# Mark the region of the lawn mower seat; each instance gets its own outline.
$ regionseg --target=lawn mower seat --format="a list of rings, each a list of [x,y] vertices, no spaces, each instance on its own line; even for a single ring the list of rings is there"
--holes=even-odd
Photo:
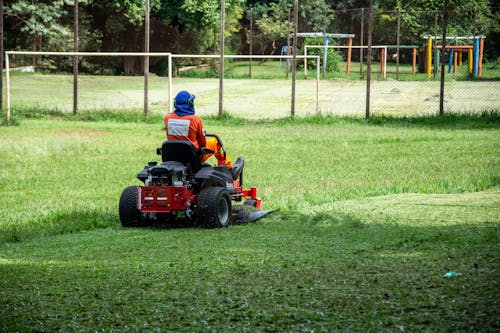
[[[199,152],[195,147],[190,141],[180,140],[168,140],[163,142],[161,150],[162,162],[173,161],[177,161],[182,163],[185,165],[190,165],[193,173],[194,173],[200,170],[202,166],[200,160],[200,156]]]

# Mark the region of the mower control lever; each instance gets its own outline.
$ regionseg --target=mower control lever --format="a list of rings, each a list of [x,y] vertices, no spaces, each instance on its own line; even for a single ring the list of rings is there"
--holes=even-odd
[[[211,149],[206,147],[202,147],[201,149],[200,147],[200,151],[201,155],[212,154],[215,152]]]

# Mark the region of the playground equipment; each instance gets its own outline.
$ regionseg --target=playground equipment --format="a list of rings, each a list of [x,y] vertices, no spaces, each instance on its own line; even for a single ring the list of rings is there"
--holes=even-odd
[[[323,70],[323,75],[325,75],[328,55],[328,49],[347,49],[346,66],[345,73],[349,76],[351,69],[351,61],[352,49],[367,49],[367,46],[352,46],[352,38],[356,35],[342,34],[333,34],[313,33],[298,33],[297,37],[325,37],[325,45],[304,45],[304,55],[307,56],[308,49],[317,48],[324,49],[322,68]],[[374,45],[371,49],[380,49],[380,74],[382,74],[385,80],[386,74],[388,49],[412,49],[412,74],[415,75],[416,71],[417,50],[418,46],[416,45]],[[328,45],[329,37],[348,38],[348,45]],[[307,69],[306,62],[304,62],[304,75],[307,76]]]
[[[313,32],[309,33],[297,33],[297,37],[307,38],[308,37],[316,38],[320,37],[324,38],[324,46],[317,46],[316,48],[324,48],[323,61],[323,75],[325,75],[326,71],[328,55],[328,48],[330,38],[341,39],[348,39],[348,47],[352,47],[352,40],[355,36],[355,34],[338,34],[330,33]],[[348,52],[347,56],[349,65],[347,70],[350,71],[350,61],[352,52],[352,48],[348,48]],[[306,66],[304,67],[305,74],[307,73]]]
[[[281,56],[289,56],[294,54],[295,52],[295,50],[293,46],[289,46],[285,45],[281,47]],[[290,58],[286,58],[286,70],[289,71],[290,69]],[[280,57],[280,65],[282,62],[282,57]]]
[[[338,49],[348,49],[348,55],[346,65],[346,74],[349,75],[350,71],[351,63],[350,54],[352,49],[367,49],[367,46],[331,46],[309,45],[305,45],[304,48],[304,55],[307,56],[307,50],[313,48]],[[396,48],[395,46],[379,45],[374,45],[371,49],[380,49],[380,74],[382,74],[384,79],[386,79],[387,73],[387,50],[392,48]],[[412,63],[412,74],[415,74],[416,70],[416,57],[417,53],[416,50],[416,46],[410,45],[400,45],[400,48],[413,48]],[[304,75],[307,76],[307,67],[304,61]]]
[[[468,73],[476,77],[482,77],[482,67],[484,48],[484,42],[485,36],[481,35],[477,36],[463,36],[447,37],[446,39],[451,41],[450,44],[445,46],[444,49],[449,51],[448,68],[448,73],[457,73],[457,66],[462,65],[462,54],[466,52],[467,53]],[[438,36],[436,41],[433,44],[433,40],[437,38],[433,36],[427,36],[423,37],[427,40],[426,47],[425,71],[429,79],[431,75],[433,49],[435,50],[434,55],[436,62],[434,63],[440,63],[441,53],[443,49],[443,45],[437,45],[437,41],[443,38]],[[457,40],[473,40],[473,45],[456,45]]]

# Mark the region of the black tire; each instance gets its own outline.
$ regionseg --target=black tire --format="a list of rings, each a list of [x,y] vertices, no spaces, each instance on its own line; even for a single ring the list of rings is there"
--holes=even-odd
[[[130,227],[139,226],[141,221],[141,216],[140,212],[137,208],[137,193],[136,186],[129,186],[123,190],[120,198],[119,205],[119,213],[120,221],[123,227]]]
[[[203,227],[207,228],[226,227],[230,224],[232,208],[231,205],[231,200],[227,190],[222,187],[209,187],[202,190],[198,198],[197,207],[197,216],[199,224]]]

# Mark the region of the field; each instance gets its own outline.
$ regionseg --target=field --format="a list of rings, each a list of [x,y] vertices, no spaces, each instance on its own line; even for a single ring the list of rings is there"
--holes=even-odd
[[[327,332],[498,331],[500,327],[499,299],[500,145],[500,116],[494,112],[440,117],[395,118],[375,117],[368,121],[356,118],[311,116],[297,119],[247,120],[229,116],[223,120],[205,117],[206,130],[220,134],[233,158],[242,154],[246,160],[245,177],[248,185],[257,186],[264,201],[264,208],[278,211],[255,223],[210,230],[173,226],[164,228],[124,229],[118,223],[117,202],[123,187],[139,183],[134,177],[147,161],[156,160],[155,149],[165,137],[161,117],[154,113],[146,122],[124,113],[103,112],[71,117],[49,111],[30,118],[28,109],[17,114],[16,126],[0,127],[0,332],[31,331],[184,332]],[[450,270],[459,273],[454,278],[443,277]]]
[[[290,115],[291,103],[291,79],[287,80],[279,62],[254,62],[252,71],[254,76],[268,79],[252,80],[248,79],[248,66],[246,62],[228,64],[228,77],[224,84],[224,111],[239,117],[250,119],[282,118]],[[346,115],[363,118],[365,114],[366,80],[359,80],[359,71],[354,63],[353,70],[348,80],[343,73],[327,75],[328,79],[319,81],[319,105],[316,109],[316,86],[315,71],[309,71],[308,78],[303,80],[303,72],[299,72],[296,90],[296,116],[325,115]],[[371,97],[371,111],[373,115],[408,116],[437,114],[439,107],[439,97],[440,85],[439,79],[432,78],[428,80],[424,74],[418,74],[414,79],[407,76],[408,68],[402,65],[401,72],[402,81],[394,81],[394,69],[392,65],[387,80],[381,80],[378,74],[373,74]],[[44,110],[48,109],[71,113],[73,106],[73,75],[53,75],[14,73],[11,78],[12,96],[12,106],[17,114],[27,109]],[[141,109],[143,105],[143,77],[123,77],[80,75],[79,80],[79,111],[111,109]],[[497,66],[489,65],[484,69],[485,74],[496,75],[497,80],[466,80],[464,74],[447,75],[445,94],[445,111],[452,113],[465,113],[500,110],[500,85]],[[215,78],[204,79],[184,77],[175,77],[172,89],[174,94],[180,90],[187,89],[196,94],[197,111],[202,115],[213,115],[218,113],[218,96],[219,80]],[[166,78],[152,75],[150,79],[149,106],[150,112],[158,115],[166,112],[168,101],[167,91],[168,85]],[[195,70],[191,75],[204,77],[203,70]]]

